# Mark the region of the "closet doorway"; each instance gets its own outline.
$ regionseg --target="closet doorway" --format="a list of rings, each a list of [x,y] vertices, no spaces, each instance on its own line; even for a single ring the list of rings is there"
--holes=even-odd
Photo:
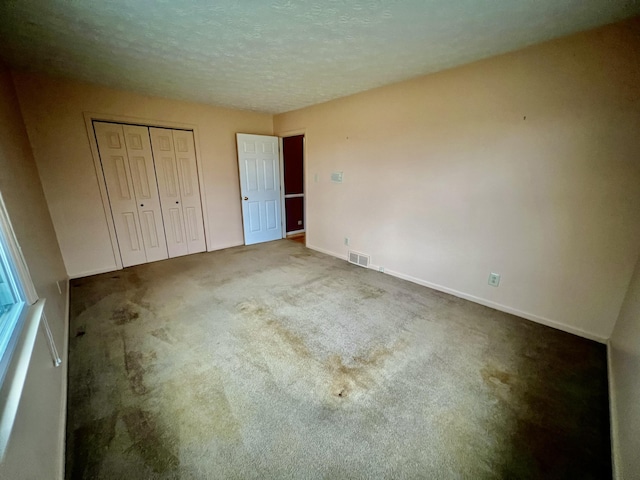
[[[123,267],[206,251],[203,215],[193,131],[98,121],[92,121],[93,128],[111,216],[117,244],[117,250]]]

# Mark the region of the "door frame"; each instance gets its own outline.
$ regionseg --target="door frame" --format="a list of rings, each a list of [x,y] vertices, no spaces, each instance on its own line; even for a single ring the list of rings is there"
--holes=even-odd
[[[307,197],[308,193],[307,176],[307,164],[306,129],[295,130],[287,131],[275,134],[278,137],[279,145],[280,175],[281,179],[281,210],[282,232],[282,238],[287,238],[286,225],[285,190],[284,177],[284,158],[283,139],[287,137],[299,136],[303,135],[303,186],[304,190],[303,205],[304,227],[303,231],[305,234],[305,246],[306,244],[306,234],[308,230],[307,207]]]
[[[83,112],[86,130],[88,138],[104,212],[111,242],[115,265],[117,270],[123,269],[120,251],[118,243],[103,171],[93,125],[93,121],[99,121],[124,124],[172,129],[189,130],[193,131],[196,160],[200,190],[200,200],[202,208],[205,238],[206,251],[211,251],[209,245],[210,233],[205,190],[204,188],[202,163],[200,153],[200,147],[198,125],[171,121],[91,112]]]

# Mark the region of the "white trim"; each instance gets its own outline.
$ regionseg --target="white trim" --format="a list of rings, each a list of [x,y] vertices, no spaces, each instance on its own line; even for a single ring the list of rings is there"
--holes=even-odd
[[[211,247],[212,237],[210,232],[209,217],[207,207],[203,168],[200,153],[200,146],[198,126],[193,124],[154,119],[117,115],[92,112],[83,112],[87,134],[93,159],[97,179],[110,238],[114,257],[115,271],[123,268],[108,196],[97,143],[93,126],[93,121],[99,121],[134,124],[149,127],[190,130],[193,132],[196,163],[200,190],[200,201],[202,209],[206,246],[208,251]]]
[[[67,277],[66,284],[66,294],[64,316],[64,335],[62,349],[62,383],[60,409],[59,439],[59,443],[62,447],[62,454],[59,459],[58,474],[58,479],[63,479],[64,475],[66,455],[66,435],[67,405],[68,359],[68,346],[70,322],[69,314],[70,310],[70,281]]]
[[[288,198],[305,197],[308,191],[307,174],[307,161],[306,138],[306,129],[295,130],[282,132],[274,134],[279,137],[280,159],[281,185],[281,204],[282,234],[282,238],[286,238],[288,234],[299,232],[305,232],[308,226],[307,209],[307,201],[303,202],[303,215],[304,229],[296,232],[286,232],[286,212],[285,199]],[[284,137],[303,136],[303,183],[304,193],[300,194],[295,194],[285,195],[284,176],[284,164],[283,141]]]
[[[305,235],[309,227],[309,220],[307,214],[307,206],[308,202],[307,197],[309,189],[308,174],[307,144],[307,137],[306,133],[302,133],[303,137],[303,182],[304,190],[303,213],[303,220]],[[306,236],[305,238],[305,246],[306,244]]]
[[[303,233],[305,233],[305,230],[303,229],[299,230],[293,231],[290,232],[287,232],[287,238],[291,236],[297,235]]]
[[[12,355],[12,358],[0,391],[0,462],[4,456],[10,437],[25,381],[45,301],[41,299],[23,310],[24,317],[19,338]]]
[[[201,160],[200,152],[201,152],[198,128],[195,124],[192,129],[194,144],[194,150],[200,190],[200,201],[202,210],[205,239],[205,246],[212,244],[213,238],[210,228],[208,211],[206,197],[206,190],[204,182],[204,176],[203,163]]]
[[[307,243],[307,248],[335,257],[345,260],[348,258],[346,254],[343,255],[337,254],[334,252],[327,250],[308,244]]]
[[[10,218],[1,193],[0,194],[0,232],[4,233],[5,242],[4,242],[11,265],[10,265],[18,279],[19,286],[18,290],[24,293],[27,304],[32,305],[39,299],[36,291],[20,246],[10,221]]]
[[[99,269],[91,270],[86,271],[73,274],[69,276],[70,279],[74,279],[86,277],[100,274],[105,273],[117,271],[123,269],[112,266],[111,267],[107,267]]]
[[[306,129],[302,129],[292,130],[274,133],[274,135],[278,136],[282,138],[302,135],[306,135]]]
[[[123,269],[112,266],[99,269],[92,270],[71,274],[68,279],[76,279],[105,273],[114,272]],[[244,245],[244,243],[239,243],[235,242],[233,243],[225,244],[221,245],[207,246],[206,252],[211,252]],[[199,253],[205,253],[204,251]]]
[[[612,470],[612,479],[617,480],[622,479],[622,473],[620,470],[621,463],[620,454],[618,446],[619,430],[617,406],[616,400],[617,400],[613,371],[612,358],[612,346],[610,338],[606,343],[607,349],[607,367],[608,379],[609,401],[610,425],[611,452]]]
[[[93,125],[93,115],[85,112],[84,114],[86,130],[91,151],[98,185],[103,206],[103,210],[109,233],[112,248],[113,258],[116,270],[123,268],[115,230],[115,225],[113,219],[103,172]]]
[[[395,277],[461,298],[507,313],[544,325],[601,343],[606,343],[607,339],[606,337],[594,333],[524,311],[501,304],[453,289],[429,282],[425,280],[385,268],[384,274],[388,274]],[[334,252],[309,245],[306,246],[309,248],[339,258],[347,260],[347,256],[338,254]],[[380,268],[375,265],[370,265],[369,268],[374,269]]]
[[[507,313],[514,315],[560,330],[602,343],[606,342],[606,337],[594,333],[543,317],[475,296],[417,278],[391,270],[385,269],[385,273],[436,290],[440,291]]]
[[[279,159],[280,184],[281,194],[281,237],[285,239],[287,234],[286,229],[286,217],[285,198],[284,191],[285,193],[284,178],[284,156],[283,141],[283,137],[278,137]]]
[[[226,249],[245,245],[243,240],[243,242],[241,243],[231,243],[227,244],[219,245],[214,248],[210,249],[212,250],[207,250],[207,252],[212,252]]]
[[[62,363],[62,360],[59,353],[47,318],[46,313],[42,313],[42,318],[40,323],[43,328],[43,333],[44,333],[54,367],[60,367]]]

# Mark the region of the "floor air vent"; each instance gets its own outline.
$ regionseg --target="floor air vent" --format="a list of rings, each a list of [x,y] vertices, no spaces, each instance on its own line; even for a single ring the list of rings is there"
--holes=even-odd
[[[361,254],[356,252],[350,251],[348,256],[348,260],[350,263],[364,267],[368,267],[369,266],[370,258],[368,255]]]

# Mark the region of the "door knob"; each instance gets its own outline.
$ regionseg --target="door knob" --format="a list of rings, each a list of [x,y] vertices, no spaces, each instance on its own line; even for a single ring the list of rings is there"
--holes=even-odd
[[[245,196],[243,199],[246,201],[247,199],[248,201],[248,197]]]

